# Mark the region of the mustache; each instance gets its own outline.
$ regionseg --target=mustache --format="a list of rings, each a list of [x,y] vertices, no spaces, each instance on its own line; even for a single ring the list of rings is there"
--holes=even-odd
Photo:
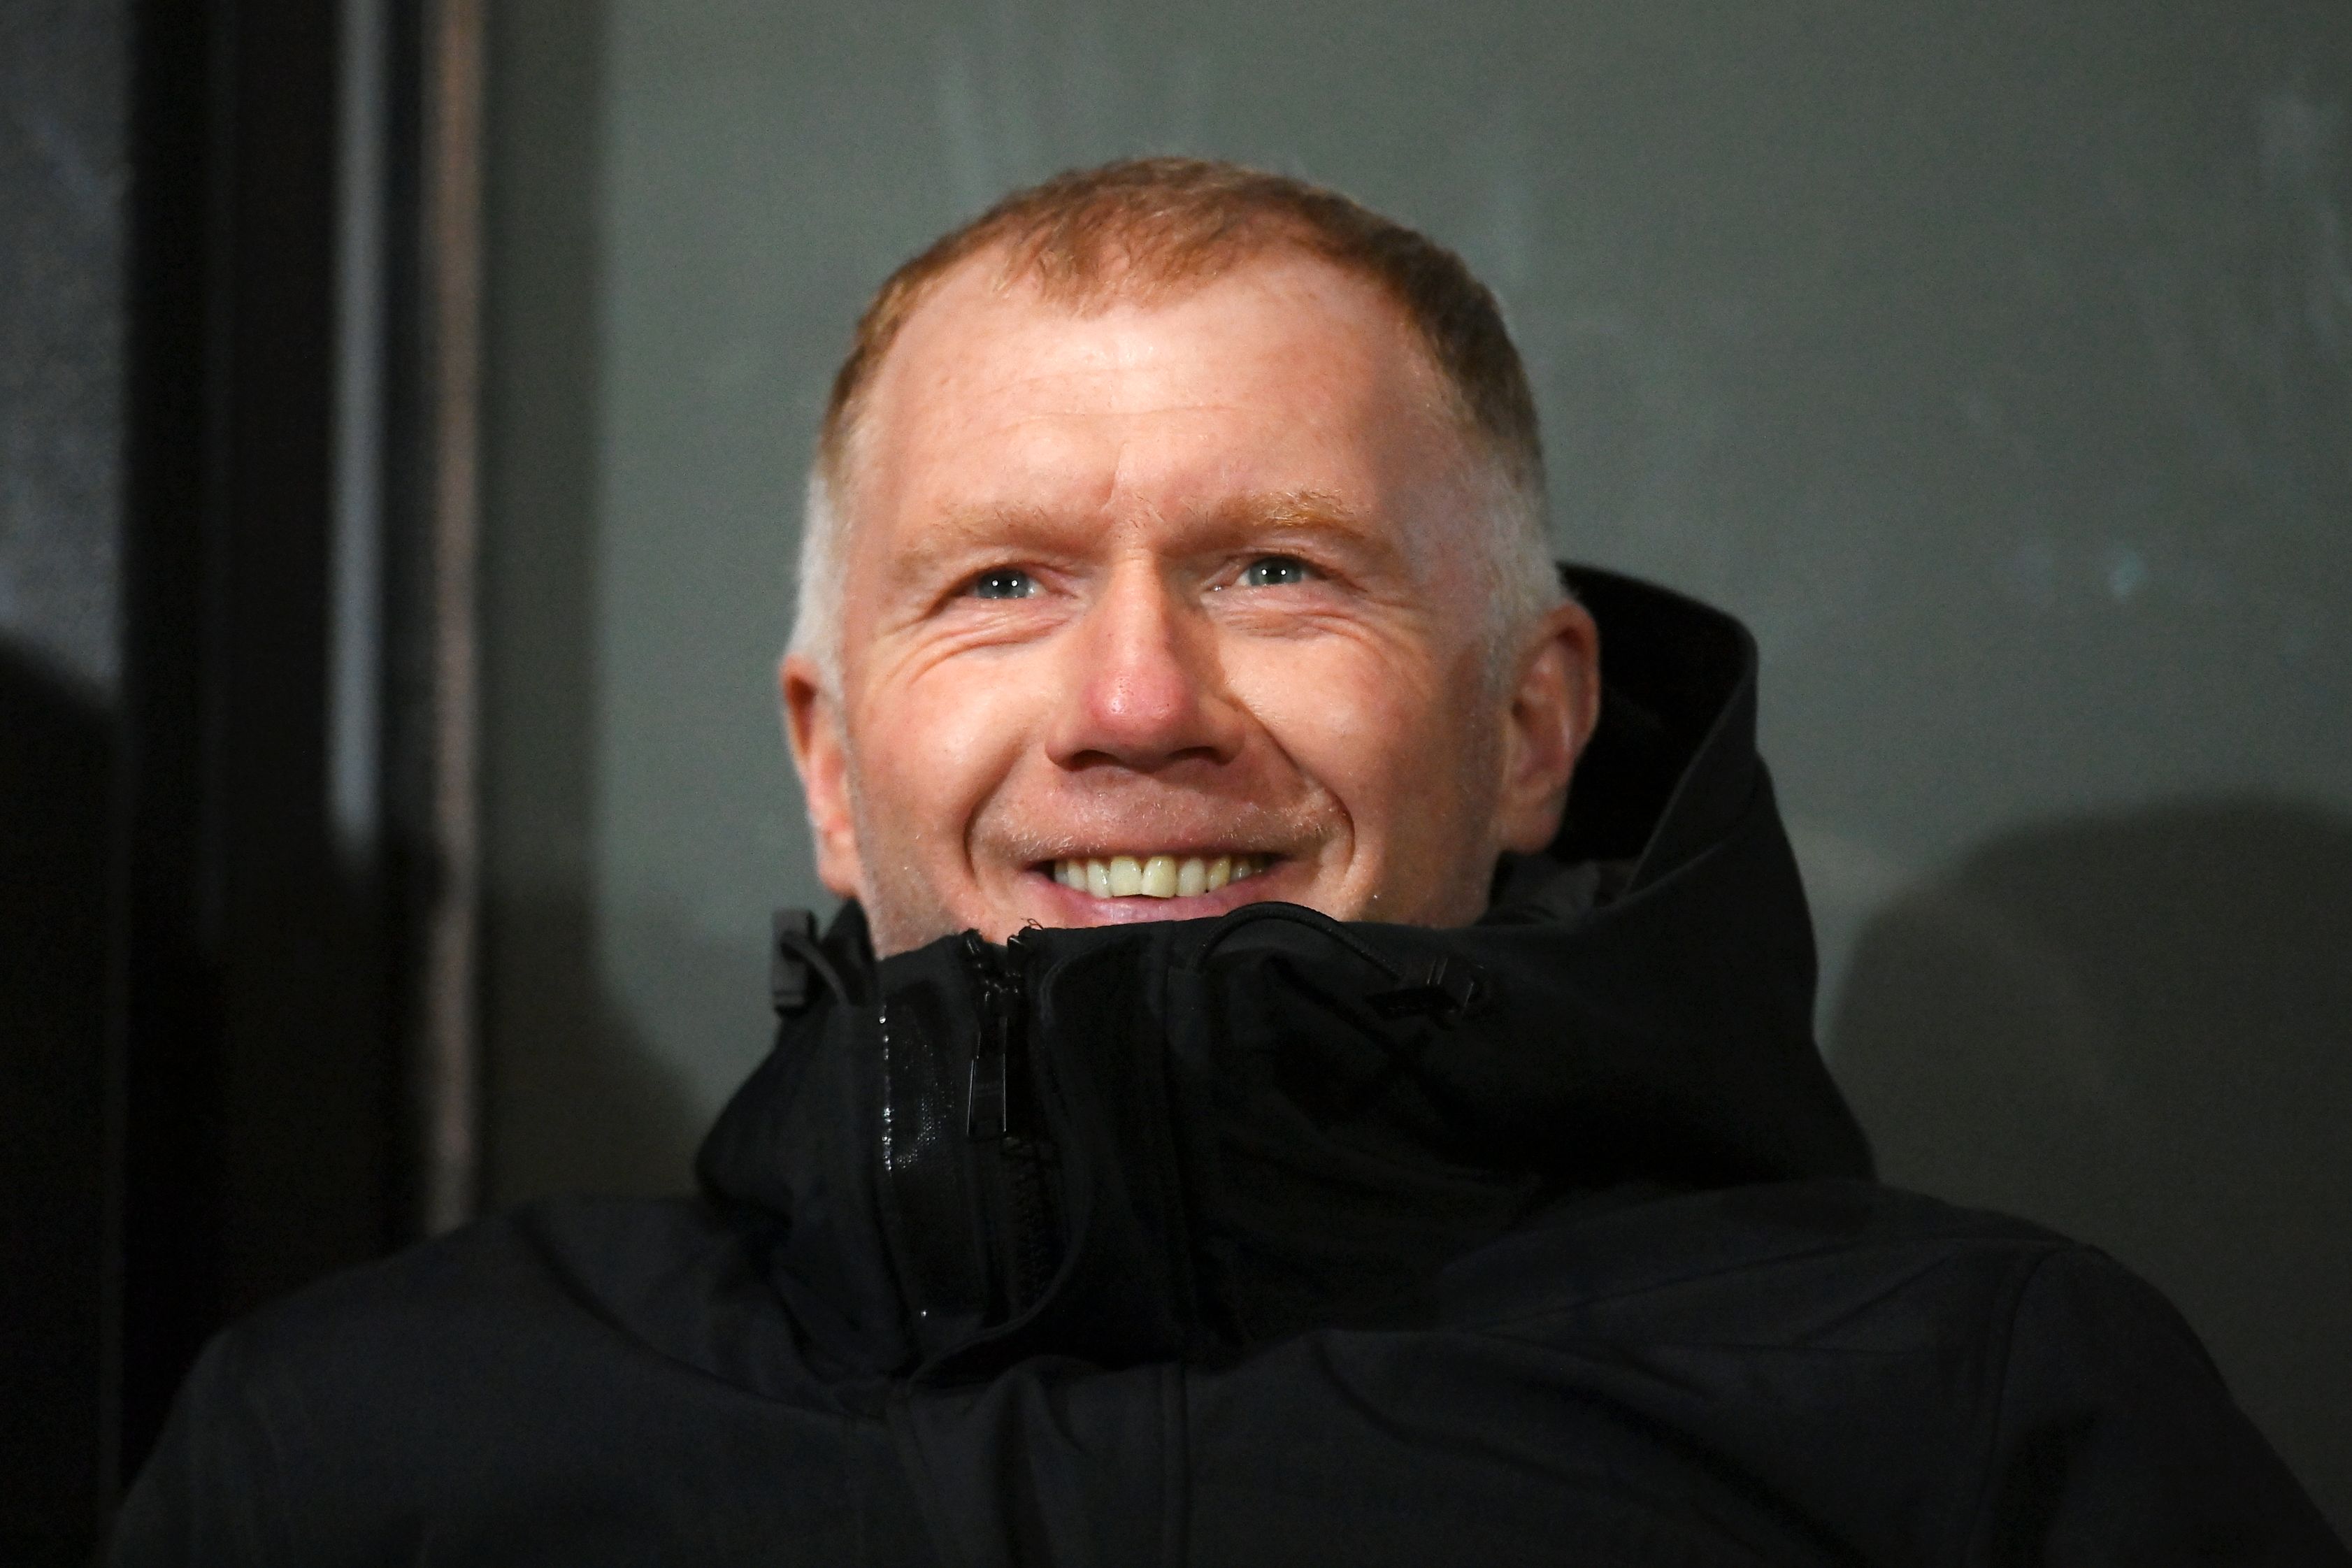
[[[1328,837],[1329,810],[1316,798],[1278,804],[1220,795],[1213,791],[1136,781],[1120,786],[988,807],[974,821],[970,841],[976,854],[1026,864],[1108,851],[1247,851],[1295,855]]]

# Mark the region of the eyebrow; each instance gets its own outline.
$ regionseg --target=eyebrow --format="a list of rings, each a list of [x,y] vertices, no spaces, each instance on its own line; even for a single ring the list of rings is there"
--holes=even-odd
[[[966,558],[1007,549],[1036,548],[1067,537],[1072,525],[1041,507],[1019,505],[988,505],[950,508],[922,533],[892,553],[900,571],[920,578],[948,564],[961,564]]]
[[[1409,545],[1330,492],[1312,488],[1259,493],[1234,498],[1206,517],[1202,543],[1216,546],[1270,535],[1269,544],[1289,539],[1317,539],[1349,551],[1362,565],[1386,570],[1411,570]]]
[[[1362,515],[1327,489],[1281,489],[1234,497],[1201,517],[1194,528],[1219,534],[1246,534],[1263,529],[1371,537],[1373,530]],[[1058,517],[1041,506],[952,507],[907,553],[910,559],[922,559],[1022,540],[1040,540],[1094,529],[1094,526]]]
[[[1242,497],[1218,509],[1218,520],[1243,530],[1268,528],[1313,533],[1334,532],[1366,538],[1372,532],[1365,519],[1334,493],[1312,489],[1299,489],[1258,494]]]
[[[1009,504],[951,508],[901,553],[901,563],[919,570],[975,552],[1009,548],[1068,549],[1075,537],[1093,538],[1099,528],[1031,505]],[[1197,543],[1217,543],[1270,530],[1285,534],[1337,536],[1387,549],[1365,518],[1333,492],[1303,488],[1255,493],[1232,498],[1209,510],[1183,531]]]

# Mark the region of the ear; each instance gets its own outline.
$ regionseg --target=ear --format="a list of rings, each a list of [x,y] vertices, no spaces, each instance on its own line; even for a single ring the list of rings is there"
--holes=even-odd
[[[814,663],[802,654],[791,654],[779,666],[779,684],[787,739],[803,788],[814,843],[819,878],[831,892],[844,898],[863,897],[864,884],[851,805],[845,725],[838,696],[827,691]]]
[[[1598,719],[1601,690],[1599,633],[1591,616],[1580,605],[1569,601],[1548,612],[1523,647],[1505,720],[1502,785],[1496,817],[1500,848],[1524,853],[1539,852],[1559,831],[1572,769]]]

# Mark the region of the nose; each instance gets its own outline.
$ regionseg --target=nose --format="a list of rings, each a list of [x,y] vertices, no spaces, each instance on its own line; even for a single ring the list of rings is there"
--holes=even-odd
[[[1150,566],[1116,571],[1066,645],[1071,664],[1066,695],[1048,745],[1055,762],[1072,769],[1109,765],[1155,773],[1185,760],[1226,763],[1239,751],[1243,732],[1239,712],[1223,687],[1213,629]]]

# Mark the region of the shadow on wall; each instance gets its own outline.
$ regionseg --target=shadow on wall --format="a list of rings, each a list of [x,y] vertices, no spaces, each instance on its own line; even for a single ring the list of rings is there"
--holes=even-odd
[[[707,1127],[684,1084],[630,1023],[628,1008],[597,972],[597,935],[585,892],[566,887],[499,899],[491,912],[489,960],[500,975],[492,995],[529,1016],[492,1017],[489,1198],[493,1207],[562,1192],[671,1193],[690,1189],[692,1156]],[[644,925],[632,927],[631,942],[683,982],[718,985],[734,969],[667,925]]]
[[[2352,1529],[2352,821],[2308,805],[2231,798],[2029,829],[1988,842],[1944,879],[1898,900],[1864,928],[1830,1030],[1835,1071],[1877,1148],[1885,1179],[1966,1204],[2019,1214],[2105,1248],[2167,1291],[2204,1337],[2242,1403],[2283,1452],[2340,1532]]]

